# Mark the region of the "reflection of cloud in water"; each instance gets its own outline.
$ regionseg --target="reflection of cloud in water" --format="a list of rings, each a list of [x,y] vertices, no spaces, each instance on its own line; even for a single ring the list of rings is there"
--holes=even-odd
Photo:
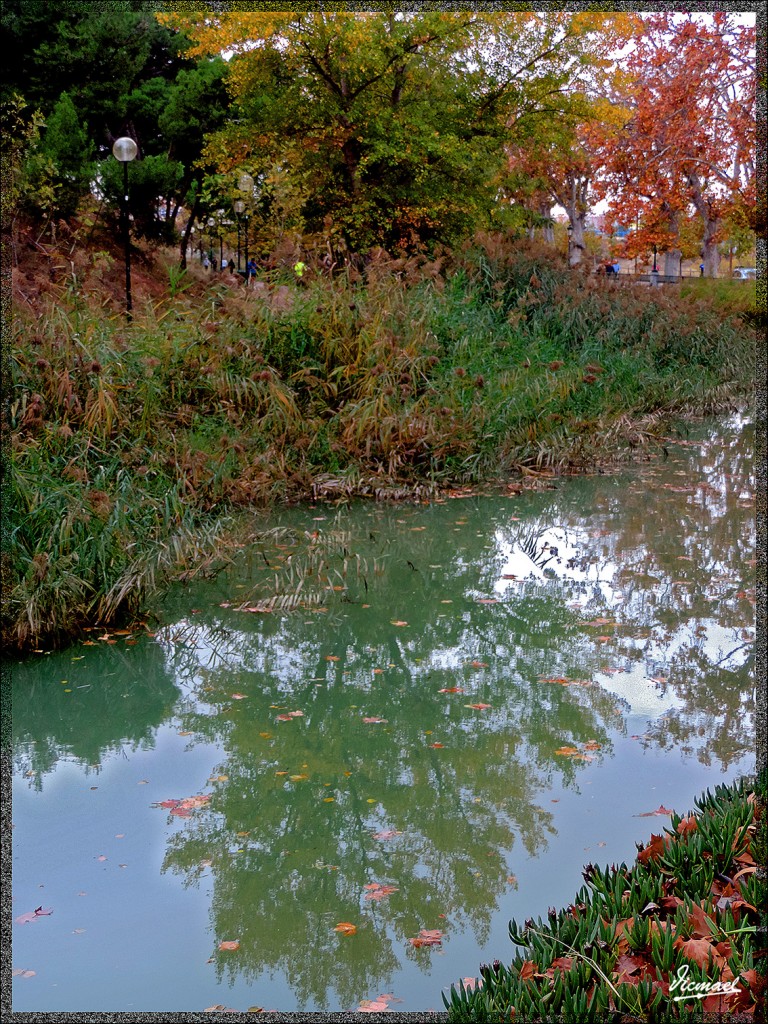
[[[617,572],[617,566],[611,561],[592,561],[586,568],[576,564],[590,544],[590,536],[587,530],[572,529],[568,531],[555,527],[538,529],[535,534],[510,542],[500,530],[496,532],[495,541],[501,562],[498,579],[494,583],[495,592],[502,594],[516,585],[516,580],[506,580],[503,576],[515,576],[519,581],[532,580],[544,581],[548,579],[584,584],[596,584],[601,597],[610,605],[624,600],[622,593],[611,584]]]
[[[646,675],[644,667],[640,666],[630,671],[610,675],[596,672],[595,679],[605,690],[614,694],[628,705],[630,715],[642,716],[652,720],[660,717],[670,710],[684,708],[684,702],[676,696],[674,690],[670,687],[663,693],[661,687]]]

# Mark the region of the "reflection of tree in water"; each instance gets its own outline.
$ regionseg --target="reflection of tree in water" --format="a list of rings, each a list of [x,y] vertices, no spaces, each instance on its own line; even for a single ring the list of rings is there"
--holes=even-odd
[[[490,914],[506,887],[507,853],[537,854],[552,824],[536,803],[556,772],[571,786],[584,766],[554,754],[559,746],[597,740],[609,755],[611,731],[622,726],[615,697],[598,685],[561,685],[551,679],[590,680],[603,669],[642,669],[674,694],[680,707],[650,725],[646,741],[727,765],[750,751],[754,739],[750,648],[741,630],[752,621],[751,561],[755,545],[745,497],[749,492],[748,434],[721,448],[674,450],[669,461],[626,477],[573,480],[560,492],[531,496],[516,509],[525,522],[512,523],[504,505],[494,507],[495,540],[489,543],[488,502],[435,509],[432,529],[408,533],[410,512],[377,510],[362,522],[358,540],[347,530],[338,568],[369,542],[378,545],[376,577],[347,576],[342,596],[329,591],[326,612],[298,610],[293,616],[253,616],[219,608],[164,634],[169,667],[192,691],[183,709],[184,729],[221,742],[227,752],[218,771],[227,776],[213,800],[216,819],[205,815],[171,840],[165,866],[194,880],[209,859],[215,876],[213,908],[216,939],[238,938],[242,944],[236,961],[217,953],[219,972],[257,977],[262,970],[283,970],[305,1004],[325,1008],[332,987],[344,1006],[387,981],[408,935],[446,920],[471,926],[482,943]],[[494,594],[508,548],[517,544],[540,571],[538,578],[513,582],[494,606],[476,603]],[[400,888],[380,905],[363,903],[363,886],[373,880]],[[304,712],[304,717],[278,724],[271,704]],[[332,926],[344,919],[359,924],[353,939],[336,936]],[[275,548],[265,554],[273,566],[290,555]],[[381,828],[403,833],[388,841],[372,839]],[[377,715],[388,722],[364,725],[361,718]],[[445,556],[446,529],[456,542]],[[466,709],[474,701],[492,705],[486,710]],[[437,694],[458,685],[466,694]],[[248,700],[232,700],[235,688]]]
[[[58,760],[64,758],[80,762],[87,769],[96,770],[108,755],[154,746],[154,731],[164,722],[180,694],[158,644],[141,640],[127,652],[120,644],[90,648],[73,647],[67,651],[27,660],[14,668],[12,675],[12,735],[15,763],[20,775],[29,775],[35,788],[42,789],[42,776],[54,769]]]
[[[219,940],[235,936],[242,942],[236,961],[222,959],[220,970],[256,975],[265,967],[284,970],[305,1005],[327,1007],[329,985],[335,985],[342,1006],[386,980],[407,940],[422,927],[441,927],[440,913],[486,940],[490,916],[507,887],[508,855],[536,856],[552,831],[550,815],[536,804],[556,773],[572,786],[584,765],[554,755],[558,746],[595,739],[608,751],[607,729],[615,722],[615,701],[597,687],[568,687],[538,681],[554,631],[569,629],[570,616],[542,598],[513,610],[473,605],[471,616],[460,613],[436,624],[430,603],[413,604],[407,632],[395,636],[388,622],[315,616],[308,623],[295,617],[259,619],[259,629],[222,640],[220,628],[198,620],[184,632],[185,646],[168,649],[178,679],[197,686],[202,706],[188,706],[183,715],[184,729],[226,746],[227,756],[216,770],[227,776],[212,804],[226,822],[215,826],[202,815],[199,826],[173,837],[165,865],[194,879],[202,861],[213,861],[215,933]],[[401,889],[380,906],[362,903],[364,884],[373,881],[396,885]],[[342,919],[360,924],[354,941],[334,934],[333,926]],[[291,722],[275,722],[280,708],[305,713]],[[372,839],[382,829],[402,832],[390,840]],[[466,693],[440,694],[438,690],[459,685]],[[465,654],[457,664],[445,665],[449,653]],[[468,703],[490,703],[487,709],[465,708]],[[247,700],[232,699],[233,690],[247,693]],[[472,667],[482,654],[488,667]],[[388,721],[364,724],[372,715]],[[291,783],[290,775],[308,775]]]

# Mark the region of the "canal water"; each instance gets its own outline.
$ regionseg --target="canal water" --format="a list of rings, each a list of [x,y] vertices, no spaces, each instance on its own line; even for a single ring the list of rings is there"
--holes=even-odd
[[[110,634],[98,629],[63,653],[37,653],[12,666],[13,780],[13,1006],[16,1011],[200,1011],[215,1007],[319,1012],[355,1010],[377,1004],[398,1011],[443,1010],[441,993],[488,961],[512,959],[507,923],[541,915],[574,899],[586,864],[632,863],[637,846],[670,822],[665,810],[687,811],[701,791],[754,770],[754,508],[751,425],[735,419],[696,429],[653,459],[613,473],[537,482],[532,488],[458,493],[427,505],[301,506],[256,523],[235,564],[216,579],[176,588],[156,605],[145,629]]]

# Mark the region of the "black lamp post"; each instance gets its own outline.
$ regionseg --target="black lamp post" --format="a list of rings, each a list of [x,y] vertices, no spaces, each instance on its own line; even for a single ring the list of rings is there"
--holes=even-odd
[[[123,178],[123,194],[121,206],[121,216],[123,232],[126,292],[126,308],[128,319],[132,317],[131,279],[130,264],[129,210],[128,179],[128,164],[137,156],[138,148],[134,140],[129,137],[122,137],[117,139],[113,145],[112,150],[114,157],[123,164],[124,173]]]
[[[252,176],[244,171],[240,176],[238,182],[238,190],[247,197],[244,207],[245,231],[245,279],[247,284],[249,280],[249,274],[248,265],[249,261],[248,246],[248,207],[253,197],[254,180]]]
[[[652,273],[658,273],[657,262],[657,247],[655,243],[653,246],[653,264]]]
[[[245,209],[245,203],[239,199],[232,204],[235,212],[237,224],[237,269],[239,273],[241,269],[241,244],[240,223],[240,219]]]
[[[218,235],[220,248],[219,263],[219,270],[222,270],[223,256],[223,224],[224,210],[219,208],[216,212],[217,231]]]
[[[209,258],[212,264],[214,259],[213,248],[213,241],[214,237],[213,233],[213,229],[215,225],[215,220],[212,216],[207,219],[207,225],[209,229]]]

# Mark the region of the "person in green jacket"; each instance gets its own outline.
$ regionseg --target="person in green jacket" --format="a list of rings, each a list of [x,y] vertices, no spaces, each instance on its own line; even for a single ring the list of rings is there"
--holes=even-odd
[[[297,283],[301,284],[305,283],[304,279],[304,275],[307,269],[307,265],[300,259],[294,264],[293,268]]]

